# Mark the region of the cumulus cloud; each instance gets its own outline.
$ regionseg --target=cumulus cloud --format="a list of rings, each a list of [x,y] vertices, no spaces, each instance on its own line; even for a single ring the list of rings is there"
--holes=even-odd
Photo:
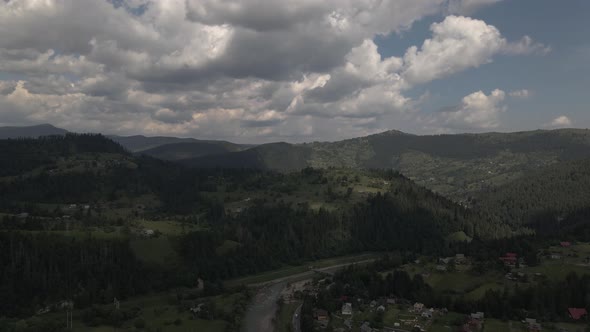
[[[478,91],[464,97],[459,105],[441,109],[438,113],[426,119],[427,126],[434,128],[443,128],[453,132],[460,131],[473,131],[490,130],[498,127],[500,124],[499,115],[505,111],[507,107],[502,104],[505,99],[506,93],[499,89],[495,89],[488,96],[482,91]]]
[[[493,56],[500,53],[524,54],[535,52],[540,46],[525,36],[525,42],[510,43],[504,38],[496,27],[487,24],[483,21],[462,16],[448,16],[442,22],[432,24],[430,28],[433,34],[432,38],[425,40],[421,47],[413,46],[409,48],[404,56],[404,69],[402,73],[403,78],[411,85],[432,81],[469,68],[475,68],[492,61]]]
[[[560,116],[551,121],[547,126],[547,127],[554,128],[559,128],[570,127],[572,126],[572,122],[568,116],[563,115],[561,116]]]
[[[431,26],[432,36],[422,43],[394,56],[382,57],[375,42],[375,37],[408,30],[414,22],[435,14],[466,14],[497,1],[489,0],[312,0],[290,1],[262,0],[7,0],[0,3],[0,71],[18,79],[0,81],[0,106],[3,123],[50,122],[71,130],[86,130],[125,134],[139,133],[228,138],[245,141],[259,137],[304,136],[341,137],[342,133],[363,134],[378,130],[383,116],[415,114],[419,101],[407,96],[415,86],[491,62],[496,55],[520,55],[546,52],[547,47],[526,36],[515,42],[507,41],[497,28],[479,20],[461,16],[449,16]],[[463,125],[494,126],[494,116],[501,108],[498,101],[478,106],[475,100],[463,100],[462,109],[449,116],[448,125],[460,125],[459,116],[464,114]],[[500,98],[493,93],[485,97],[491,100]]]

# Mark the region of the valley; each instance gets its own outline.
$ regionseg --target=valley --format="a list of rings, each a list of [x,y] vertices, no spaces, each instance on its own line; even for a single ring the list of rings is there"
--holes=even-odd
[[[158,331],[257,331],[261,329],[290,331],[299,324],[302,331],[330,329],[359,329],[368,324],[374,328],[411,331],[417,325],[429,332],[459,329],[477,309],[487,312],[483,331],[507,328],[519,332],[526,327],[519,321],[532,315],[549,332],[564,327],[576,332],[583,324],[568,319],[567,306],[584,307],[584,298],[571,296],[552,306],[530,308],[528,302],[516,302],[516,296],[550,296],[542,292],[569,282],[581,283],[589,275],[588,184],[590,177],[584,153],[562,152],[559,158],[551,150],[521,153],[499,151],[465,159],[450,150],[435,158],[422,152],[404,152],[394,162],[407,172],[342,163],[335,167],[315,161],[312,167],[293,159],[281,160],[283,144],[272,146],[273,165],[291,165],[287,168],[198,168],[181,160],[137,154],[102,135],[69,134],[31,139],[0,140],[0,154],[12,157],[0,159],[0,258],[4,267],[0,293],[9,302],[2,302],[0,327],[17,331],[57,331],[63,327],[65,313],[71,310],[73,331],[135,330]],[[462,198],[445,189],[437,190],[439,174],[448,176],[445,183],[488,175],[481,185],[464,183],[467,195]],[[416,301],[437,309],[438,314],[429,319],[408,310]],[[342,317],[343,296],[355,298],[351,318]],[[504,312],[493,306],[499,295],[513,299]],[[505,265],[499,258],[513,252],[520,258],[516,264]],[[314,310],[327,310],[330,323],[313,316]],[[370,301],[383,302],[384,312],[378,313]],[[341,157],[350,146],[330,150]],[[433,173],[429,186],[420,175]],[[229,154],[251,153],[255,146]],[[392,295],[401,302],[385,306]],[[225,154],[213,154],[209,161],[220,160]],[[382,287],[395,287],[383,294]],[[376,160],[365,156],[357,160]],[[347,284],[354,288],[338,288]]]

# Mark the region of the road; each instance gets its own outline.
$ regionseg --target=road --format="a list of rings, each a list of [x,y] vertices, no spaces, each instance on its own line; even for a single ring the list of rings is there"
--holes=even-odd
[[[242,332],[274,332],[273,319],[277,311],[277,301],[281,295],[281,291],[286,287],[287,283],[308,279],[318,272],[326,272],[330,273],[335,272],[345,267],[356,264],[365,264],[375,261],[375,259],[369,259],[357,262],[341,264],[320,268],[289,276],[275,279],[270,281],[248,285],[250,287],[260,288],[253,300],[245,315],[242,327]],[[301,307],[298,307],[299,313],[296,310],[296,315],[292,319],[293,326],[298,328],[294,332],[300,332],[299,320]]]
[[[250,284],[249,287],[253,287],[257,288],[259,287],[263,287],[277,283],[284,282],[292,282],[307,279],[313,277],[314,274],[323,272],[328,273],[333,273],[345,267],[352,265],[361,264],[365,264],[370,263],[375,261],[377,259],[368,259],[362,261],[340,264],[327,267],[319,268],[296,274],[259,283]]]
[[[302,305],[300,305],[296,310],[293,316],[292,320],[293,332],[301,332],[300,320],[301,314]]]

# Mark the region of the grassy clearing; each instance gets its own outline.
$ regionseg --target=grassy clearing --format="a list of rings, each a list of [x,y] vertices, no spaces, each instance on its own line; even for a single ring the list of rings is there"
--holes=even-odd
[[[145,262],[161,265],[167,265],[178,261],[178,255],[174,250],[168,238],[163,236],[157,238],[141,239],[135,239],[130,242],[130,246],[136,256],[141,260]]]
[[[210,320],[194,319],[188,311],[179,311],[177,307],[171,304],[176,297],[170,293],[160,293],[146,296],[137,297],[127,300],[121,302],[121,309],[126,309],[137,307],[141,308],[141,313],[137,318],[124,322],[122,326],[116,329],[111,326],[106,326],[88,327],[81,321],[82,311],[74,311],[74,326],[73,331],[107,332],[118,331],[139,331],[134,326],[135,321],[138,319],[145,321],[145,327],[155,331],[170,331],[174,332],[186,331],[221,332],[225,331],[228,323],[222,320]],[[217,308],[221,308],[231,314],[235,303],[243,299],[242,294],[228,294],[209,298],[202,298],[200,301],[213,300]],[[52,315],[62,315],[61,314],[50,314]]]
[[[234,249],[240,246],[240,243],[230,240],[225,240],[222,245],[216,248],[216,254],[221,256],[226,254],[230,252]]]
[[[200,226],[192,224],[188,224],[175,221],[158,221],[142,220],[137,222],[139,226],[147,229],[151,229],[155,231],[158,231],[166,235],[181,235],[184,233],[196,231],[203,229]]]
[[[92,229],[85,230],[57,231],[33,231],[19,230],[18,232],[33,234],[39,234],[39,233],[60,235],[73,237],[79,240],[84,240],[89,238],[106,239],[121,239],[126,237],[118,231],[110,232],[106,232],[101,229]],[[6,230],[0,230],[1,232]]]

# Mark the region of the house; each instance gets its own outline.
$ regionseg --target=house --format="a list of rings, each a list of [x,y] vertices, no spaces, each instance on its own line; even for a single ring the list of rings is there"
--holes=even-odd
[[[141,234],[146,237],[150,237],[154,236],[155,233],[154,230],[150,229],[144,229]]]
[[[193,314],[197,314],[201,312],[203,309],[204,304],[202,303],[198,304],[197,306],[190,308],[190,310]]]
[[[370,327],[370,323],[369,322],[365,322],[361,325],[360,330],[362,332],[371,332],[374,330]]]
[[[464,263],[466,259],[464,254],[456,254],[454,259],[456,264],[460,264]]]
[[[352,304],[350,303],[345,303],[342,307],[341,314],[344,315],[352,315]]]
[[[21,213],[16,216],[21,219],[27,219],[25,218],[29,217],[29,213],[25,212]]]
[[[377,302],[374,300],[370,302],[370,306],[371,308],[375,308],[377,306]]]
[[[316,309],[313,314],[314,318],[318,321],[322,321],[324,322],[329,321],[329,315],[327,311],[322,309]]]
[[[38,315],[42,315],[50,312],[51,310],[51,308],[50,307],[46,307],[41,309],[40,309],[35,313]]]
[[[505,266],[512,266],[510,267],[516,266],[516,264],[518,261],[518,257],[516,253],[506,253],[505,255],[499,258],[500,260],[504,262]]]
[[[557,260],[561,259],[561,255],[556,253],[552,253],[550,257],[551,257],[551,259]]]
[[[475,319],[471,318],[467,323],[463,325],[463,327],[461,331],[468,332],[477,331],[481,331],[483,326],[482,322],[483,321],[479,319]]]
[[[421,315],[423,318],[430,319],[433,317],[433,311],[429,310],[426,310],[422,311]]]
[[[416,312],[422,312],[422,311],[424,308],[424,304],[420,303],[415,303],[413,306],[413,311]]]
[[[386,308],[382,305],[381,304],[378,308],[377,306],[377,312],[385,312]]]
[[[440,264],[444,264],[446,265],[450,263],[453,258],[451,257],[447,257],[445,258],[439,258],[439,262]]]
[[[443,272],[447,271],[447,266],[443,265],[437,265],[436,268],[437,271]]]
[[[527,328],[527,331],[532,332],[540,332],[542,329],[541,325],[538,323],[532,323],[534,324],[529,324]]]
[[[387,304],[390,305],[395,305],[396,303],[396,299],[394,298],[388,298],[386,301]]]
[[[589,315],[588,314],[586,309],[584,308],[568,308],[568,312],[571,318],[575,320],[579,320],[585,316]]]
[[[470,316],[471,319],[480,320],[480,321],[484,319],[484,317],[485,317],[483,312],[475,312],[477,313],[472,313]]]
[[[58,309],[66,309],[70,310],[74,308],[74,303],[73,301],[65,300],[58,303],[57,303],[55,307]]]
[[[568,248],[571,247],[571,242],[563,241],[565,242],[560,242],[560,246],[564,248]]]
[[[344,326],[348,328],[350,330],[352,327],[352,321],[350,319],[346,319],[343,324],[344,324]]]
[[[534,324],[537,323],[536,319],[530,318],[524,318],[526,319],[522,322],[528,325]]]

